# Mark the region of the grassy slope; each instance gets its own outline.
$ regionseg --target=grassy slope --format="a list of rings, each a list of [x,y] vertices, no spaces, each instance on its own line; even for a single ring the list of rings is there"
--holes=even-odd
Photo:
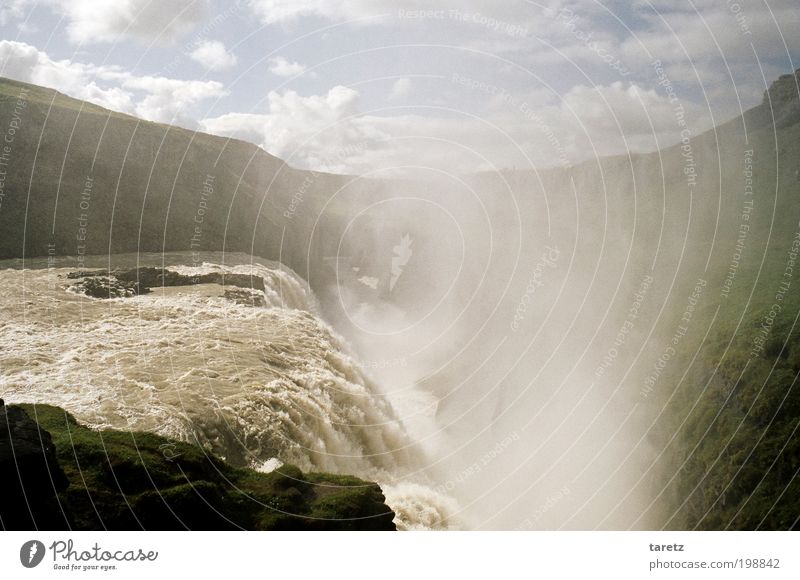
[[[312,229],[326,202],[347,178],[294,169],[253,144],[146,121],[99,107],[42,87],[0,78],[0,126],[4,132],[11,122],[21,89],[25,89],[27,106],[21,109],[19,128],[14,137],[0,216],[0,259],[51,255],[66,255],[199,250],[245,252],[269,259],[277,259],[300,272],[306,269]],[[303,201],[294,216],[284,216],[294,196],[303,189]],[[201,201],[205,203],[198,248],[192,246]],[[81,245],[76,238],[81,215],[85,215],[86,238]],[[213,175],[213,194],[203,198],[204,182]],[[82,195],[88,177],[94,180],[87,205]],[[338,216],[336,202],[325,209],[325,219]]]
[[[59,462],[71,483],[68,489],[60,494],[59,499],[70,519],[69,526],[79,530],[113,529],[233,529],[268,530],[304,529],[335,530],[393,530],[393,514],[385,504],[379,485],[347,476],[328,474],[304,474],[296,467],[285,465],[270,474],[232,467],[197,446],[168,439],[154,434],[90,429],[77,423],[71,415],[59,408],[46,405],[19,405],[52,435]]]
[[[794,324],[800,312],[800,270],[796,264],[789,290],[780,301],[775,298],[788,263],[790,246],[799,229],[800,207],[796,202],[800,184],[794,174],[800,154],[800,124],[774,129],[768,121],[758,125],[751,123],[750,144],[756,150],[755,175],[755,214],[730,297],[715,297],[702,308],[696,322],[704,328],[711,326],[708,340],[696,352],[685,352],[666,378],[678,387],[658,439],[669,451],[653,489],[664,492],[661,517],[666,527],[675,529],[797,529],[800,516],[800,434],[797,430],[800,419],[800,386],[795,382],[800,371],[800,329]],[[727,271],[733,250],[737,218],[721,225],[729,230],[720,254],[708,276],[717,289]],[[782,308],[768,334],[765,348],[759,352],[752,350],[763,323],[774,303]],[[740,205],[739,187],[729,186],[724,192],[733,213]],[[713,326],[710,321],[719,307]]]

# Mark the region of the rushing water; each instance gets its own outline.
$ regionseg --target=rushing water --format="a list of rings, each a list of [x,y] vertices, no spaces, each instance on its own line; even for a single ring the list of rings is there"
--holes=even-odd
[[[149,431],[204,445],[230,461],[268,470],[288,461],[306,470],[348,473],[379,481],[402,529],[454,527],[454,501],[433,488],[419,470],[425,462],[390,405],[369,380],[343,340],[319,316],[316,299],[303,280],[280,265],[241,255],[175,253],[171,254],[88,257],[81,261],[59,258],[49,263],[44,259],[0,263],[0,333],[4,347],[0,353],[0,391],[8,402],[39,402],[62,406],[90,426]],[[255,275],[264,278],[266,308],[242,305],[225,298],[222,286],[212,284],[154,289],[151,294],[107,300],[92,299],[69,290],[74,281],[65,276],[79,268],[130,268],[143,266],[165,267],[190,276],[214,271]]]

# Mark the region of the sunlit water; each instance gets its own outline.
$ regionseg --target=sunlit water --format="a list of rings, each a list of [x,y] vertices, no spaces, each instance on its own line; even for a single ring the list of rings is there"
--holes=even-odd
[[[425,462],[390,405],[369,380],[343,340],[319,316],[315,296],[298,276],[277,264],[242,255],[176,253],[163,255],[119,255],[87,258],[81,263],[60,258],[50,264],[45,260],[0,262],[0,334],[4,347],[0,352],[0,392],[8,402],[37,402],[62,406],[89,426],[148,431],[201,444],[233,462],[269,470],[286,461],[306,470],[348,473],[379,481],[402,529],[455,527],[453,500],[432,488],[419,469]],[[119,267],[164,266],[187,275],[216,271],[257,275],[264,279],[266,308],[241,305],[223,297],[224,287],[212,284],[154,289],[152,294],[108,300],[91,299],[71,291],[67,274],[81,268]]]

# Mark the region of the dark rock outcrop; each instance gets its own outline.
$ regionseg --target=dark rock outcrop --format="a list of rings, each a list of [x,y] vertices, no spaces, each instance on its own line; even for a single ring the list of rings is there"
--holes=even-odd
[[[2,527],[9,529],[139,530],[395,530],[394,517],[378,484],[343,475],[305,473],[292,465],[284,465],[269,474],[235,467],[197,446],[147,433],[88,429],[61,408],[44,405],[23,405],[0,410],[0,476],[2,480]],[[13,455],[8,435],[13,435]],[[35,415],[39,424],[28,418]]]
[[[73,285],[74,290],[93,298],[97,298],[104,299],[129,297],[150,292],[149,288],[142,288],[137,282],[132,282],[122,281],[113,276],[100,276],[85,277],[79,282]]]
[[[225,298],[237,304],[256,307],[266,307],[266,300],[263,292],[259,292],[243,288],[234,288],[232,289],[226,289],[224,293]]]
[[[776,128],[784,128],[800,122],[800,68],[795,73],[780,76],[765,92],[762,107],[771,107],[771,111],[774,116]]]
[[[2,496],[0,500],[0,519],[4,529],[51,529],[63,524],[57,494],[67,489],[69,482],[56,457],[56,452],[50,433],[44,430],[20,407],[0,406],[0,478],[2,482]]]
[[[150,293],[152,288],[186,286],[205,284],[218,284],[224,286],[232,286],[246,290],[263,292],[265,288],[263,278],[246,274],[237,274],[214,272],[191,276],[178,273],[164,268],[143,267],[126,270],[113,270],[109,272],[105,270],[89,271],[84,270],[72,272],[67,275],[67,279],[81,279],[71,287],[81,293],[94,298],[120,298]],[[254,304],[251,299],[248,304]]]
[[[264,291],[264,283],[262,277],[243,274],[235,274],[215,272],[192,276],[185,275],[166,269],[150,267],[143,267],[136,269],[115,271],[111,273],[119,280],[124,282],[137,283],[142,287],[153,288],[161,286],[167,287],[203,284],[218,284],[226,286],[234,286]]]

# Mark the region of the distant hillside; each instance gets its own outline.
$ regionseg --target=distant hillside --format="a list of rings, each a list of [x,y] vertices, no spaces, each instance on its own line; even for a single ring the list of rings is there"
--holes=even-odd
[[[0,168],[5,170],[0,209],[0,259],[54,255],[104,254],[135,251],[210,250],[243,251],[271,259],[279,259],[302,272],[306,268],[310,231],[325,200],[343,183],[345,178],[296,170],[252,144],[137,119],[68,97],[56,91],[7,79],[0,79],[0,130],[8,140]]]
[[[250,143],[141,120],[71,98],[50,89],[0,78],[0,138],[12,139],[0,161],[0,185],[0,259],[54,255],[104,254],[137,251],[240,251],[281,261],[309,278],[327,256],[335,255],[342,232],[353,216],[369,204],[388,195],[426,189],[427,185],[382,182],[297,170]],[[561,221],[572,222],[575,210],[580,210],[585,233],[601,223],[618,235],[605,248],[632,248],[631,258],[642,264],[657,259],[659,269],[680,264],[683,271],[729,262],[731,245],[736,243],[736,228],[726,226],[739,219],[745,150],[753,150],[754,183],[759,195],[752,229],[791,228],[794,208],[791,192],[798,188],[800,113],[794,75],[786,75],[774,84],[761,105],[740,117],[701,135],[687,134],[691,139],[690,157],[683,156],[680,144],[652,154],[601,158],[570,168],[474,177],[488,210],[503,221],[510,217],[504,190],[510,185],[523,212],[524,226],[533,231],[545,203],[549,225],[558,224],[553,237],[574,235]],[[395,215],[398,233],[420,226],[414,216]],[[687,223],[684,255],[673,252],[682,236]],[[443,193],[431,188],[422,197],[439,198]],[[576,184],[577,206],[568,186]],[[777,222],[770,226],[773,201]],[[751,243],[762,243],[758,236],[751,236]],[[686,171],[693,172],[691,188]]]

